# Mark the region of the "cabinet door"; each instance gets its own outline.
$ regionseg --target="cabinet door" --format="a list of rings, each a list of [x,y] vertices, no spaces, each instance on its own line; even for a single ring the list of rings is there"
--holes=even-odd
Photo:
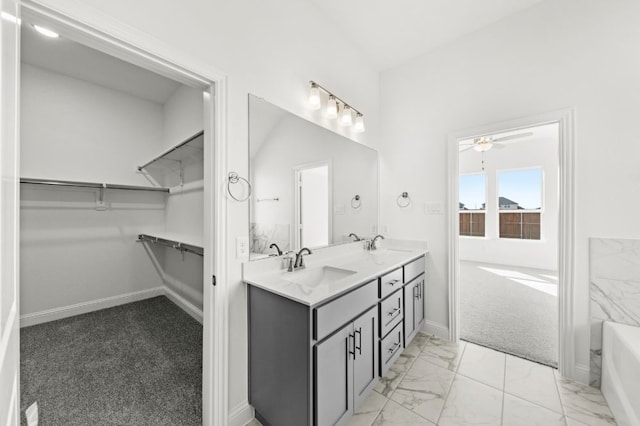
[[[373,387],[379,378],[378,370],[378,321],[377,306],[364,313],[364,314],[354,321],[355,348],[354,371],[354,409],[357,409],[366,398]]]
[[[416,331],[419,326],[423,321],[425,317],[424,313],[425,305],[424,295],[425,285],[425,275],[417,279],[416,286],[416,294],[414,312],[414,320]]]
[[[416,297],[417,291],[416,286],[416,282],[414,281],[404,287],[404,305],[405,309],[404,318],[404,334],[405,338],[404,341],[406,346],[411,342],[416,332],[416,324],[414,316],[415,315]]]
[[[355,343],[355,337],[353,333],[353,322],[346,326],[324,341],[315,346],[315,426],[329,426],[340,425],[347,421],[353,412],[353,358]]]

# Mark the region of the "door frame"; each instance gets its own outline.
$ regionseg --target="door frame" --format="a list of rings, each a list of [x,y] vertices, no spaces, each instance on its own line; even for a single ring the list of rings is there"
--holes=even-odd
[[[192,57],[185,57],[178,51],[141,32],[118,21],[103,15],[92,17],[92,23],[59,12],[31,0],[20,0],[18,16],[53,26],[63,36],[141,67],[203,91],[205,143],[204,163],[205,167],[204,184],[209,190],[204,192],[204,233],[203,368],[202,382],[203,390],[203,425],[213,425],[228,424],[228,300],[226,242],[227,238],[226,221],[227,200],[224,186],[227,176],[227,131],[228,125],[227,76]]]
[[[293,167],[293,187],[292,191],[293,197],[293,213],[292,211],[294,233],[292,241],[293,245],[291,247],[295,250],[299,250],[302,248],[300,238],[299,219],[301,213],[299,203],[299,194],[298,189],[300,172],[304,170],[325,166],[328,168],[328,237],[329,245],[334,244],[332,243],[333,237],[333,164],[331,159],[321,160],[300,164]]]
[[[506,131],[522,129],[550,123],[558,123],[559,137],[558,155],[559,161],[559,195],[558,268],[559,282],[558,303],[559,335],[558,368],[561,375],[570,378],[576,378],[575,343],[573,326],[574,280],[575,259],[574,255],[575,235],[574,207],[575,203],[575,110],[570,108],[482,126],[454,132],[448,135],[448,248],[449,340],[458,341],[460,332],[459,257],[459,226],[458,207],[459,141]]]

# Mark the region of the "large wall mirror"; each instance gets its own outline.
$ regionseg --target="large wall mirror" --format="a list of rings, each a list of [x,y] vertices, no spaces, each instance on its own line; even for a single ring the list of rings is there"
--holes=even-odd
[[[253,95],[249,95],[249,130],[250,180],[253,190],[250,205],[250,259],[254,260],[278,254],[278,249],[282,251],[298,250],[302,247],[317,248],[352,241],[348,234],[353,233],[361,237],[368,236],[375,232],[378,221],[378,155],[376,151],[297,116]]]

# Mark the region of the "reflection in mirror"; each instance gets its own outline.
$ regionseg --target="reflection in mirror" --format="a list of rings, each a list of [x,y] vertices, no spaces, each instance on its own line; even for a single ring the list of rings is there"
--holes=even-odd
[[[250,259],[254,260],[305,247],[315,248],[353,241],[349,234],[354,233],[363,238],[375,233],[378,217],[378,155],[376,151],[288,112],[253,95],[249,95],[249,128],[250,180],[254,191],[250,205]]]

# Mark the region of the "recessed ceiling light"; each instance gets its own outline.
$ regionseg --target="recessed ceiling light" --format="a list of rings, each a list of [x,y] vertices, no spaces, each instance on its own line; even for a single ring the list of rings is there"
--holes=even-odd
[[[34,29],[40,33],[41,34],[49,38],[58,38],[59,34],[47,28],[34,24],[33,25]]]

